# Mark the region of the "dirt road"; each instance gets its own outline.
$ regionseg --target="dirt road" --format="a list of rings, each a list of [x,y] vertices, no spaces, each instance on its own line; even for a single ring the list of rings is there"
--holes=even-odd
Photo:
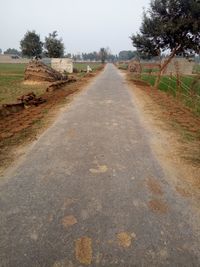
[[[85,91],[81,93],[59,117],[53,126],[44,133],[27,153],[25,159],[1,181],[0,188],[0,267],[29,267],[50,266],[54,267],[99,266],[111,267],[116,266],[126,267],[137,266],[200,266],[200,218],[189,199],[181,196],[171,186],[161,164],[155,157],[148,140],[151,133],[146,131],[142,123],[142,118],[134,102],[124,79],[113,65],[108,64],[103,72],[92,83]]]

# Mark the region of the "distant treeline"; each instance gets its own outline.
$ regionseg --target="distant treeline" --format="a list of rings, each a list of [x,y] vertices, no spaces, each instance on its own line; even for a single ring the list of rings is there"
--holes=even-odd
[[[71,58],[75,61],[101,61],[102,59],[102,52],[100,49],[99,51],[95,51],[87,53],[82,53],[74,54],[68,53],[64,55],[64,57]],[[126,50],[120,51],[119,54],[116,55],[112,54],[110,50],[109,49],[105,49],[106,55],[106,61],[112,62],[120,60],[123,61],[130,60],[138,55],[136,51]],[[13,55],[22,56],[22,52],[21,51],[14,48],[7,48],[9,49],[5,50],[3,54],[8,55]],[[0,53],[1,55],[2,51],[0,48]],[[45,53],[42,57],[46,57]]]

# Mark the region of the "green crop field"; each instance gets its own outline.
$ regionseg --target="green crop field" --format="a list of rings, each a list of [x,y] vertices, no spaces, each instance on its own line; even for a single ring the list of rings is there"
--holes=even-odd
[[[1,63],[0,64],[0,104],[3,104],[15,102],[19,96],[26,94],[33,91],[36,95],[40,95],[45,92],[46,86],[47,85],[39,84],[24,84],[23,82],[24,76],[24,72],[26,65],[27,64]],[[101,63],[93,63],[87,62],[85,63],[76,63],[75,62],[74,67],[78,69],[78,71],[85,70],[86,72],[88,64],[92,69],[94,71],[101,69],[102,65]]]
[[[74,64],[74,68],[76,68],[80,73],[81,69],[83,71],[87,71],[87,66],[89,65],[92,70],[95,71],[101,69],[102,65],[100,62],[75,62]]]
[[[174,77],[172,78],[168,76],[162,76],[161,79],[159,86],[159,89],[165,91],[169,90],[176,91],[177,85],[176,78]],[[180,88],[181,86],[183,91],[185,87],[185,93],[190,93],[189,89],[190,89],[195,78],[192,76],[183,76],[180,78],[181,82]],[[141,79],[149,83],[150,85],[154,86],[156,78],[156,76],[150,75],[142,74]],[[195,93],[200,96],[200,84],[198,81],[194,87]]]
[[[29,85],[23,84],[24,74],[24,72],[26,65],[24,64],[0,63],[0,104],[15,102],[20,95],[26,94],[33,91],[38,95],[42,94],[45,90],[45,86],[37,84],[33,85]]]
[[[163,91],[167,92],[171,94],[175,97],[178,95],[181,96],[182,99],[185,104],[191,108],[195,110],[194,111],[200,115],[200,80],[198,80],[193,76],[181,76],[179,85],[177,85],[177,82],[176,77],[162,76],[158,88]],[[156,79],[156,75],[149,75],[144,73],[141,75],[141,79],[145,81],[152,86],[156,85],[155,84]]]
[[[12,74],[17,75],[23,75],[26,65],[27,64],[22,64],[6,63],[0,63],[0,75]]]

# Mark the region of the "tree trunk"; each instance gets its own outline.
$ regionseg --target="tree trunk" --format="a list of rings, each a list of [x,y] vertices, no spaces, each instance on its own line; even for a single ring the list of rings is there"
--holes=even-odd
[[[161,70],[162,66],[161,63],[161,59],[160,61],[159,68],[159,72],[156,78],[155,84],[155,88],[158,88],[160,82],[162,71]]]
[[[164,70],[171,61],[175,56],[177,52],[181,47],[181,45],[179,45],[175,48],[174,48],[172,52],[168,58],[163,64],[163,66],[161,62],[160,61],[160,66],[159,73],[156,79],[155,86],[157,88],[158,88],[160,81],[162,75]]]

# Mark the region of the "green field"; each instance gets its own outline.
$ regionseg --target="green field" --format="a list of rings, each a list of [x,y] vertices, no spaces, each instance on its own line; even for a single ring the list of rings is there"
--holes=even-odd
[[[118,68],[122,70],[127,70],[128,68],[128,64],[120,64],[119,63]]]
[[[161,90],[166,91],[171,90],[174,92],[176,92],[177,86],[176,78],[174,77],[172,78],[168,76],[162,76],[160,81],[159,88]],[[195,78],[192,76],[183,76],[179,78],[181,79],[181,84],[180,86],[182,91],[184,91],[184,93],[190,93],[189,89],[190,89]],[[147,82],[151,85],[153,86],[155,85],[156,77],[157,76],[149,75],[143,73],[141,77],[141,79]],[[200,96],[200,84],[198,81],[194,88],[196,94]]]
[[[82,63],[77,62],[77,64],[75,61],[74,65],[74,69],[75,67],[79,72],[83,71],[87,71],[87,66],[89,65],[92,70],[94,71],[98,70],[102,68],[102,64],[99,62],[82,62],[84,63],[80,62]]]
[[[172,78],[168,76],[162,76],[158,87],[161,90],[169,93],[173,95],[174,97],[179,96],[186,105],[193,109],[194,109],[194,111],[200,115],[200,80],[198,80],[197,81],[194,76],[184,76],[180,77],[180,84],[178,85],[175,77]],[[150,75],[143,73],[142,72],[141,78],[144,82],[145,81],[152,86],[154,86],[155,85],[156,77],[155,75]],[[196,84],[193,82],[196,80]]]
[[[8,63],[0,63],[0,75],[10,74],[19,75],[23,75],[26,65],[27,64],[16,64],[12,63],[14,64]]]
[[[46,86],[45,84],[35,84],[31,85],[23,84],[24,76],[24,72],[26,65],[27,64],[18,64],[4,63],[0,63],[0,104],[3,104],[15,102],[19,96],[26,94],[33,91],[37,94],[35,95],[40,95],[45,92]],[[87,69],[87,64],[91,67],[93,71],[95,71],[102,68],[102,64],[100,63],[93,63],[87,62],[85,63],[76,63],[75,62],[74,67],[78,69],[79,73],[81,70],[86,71]],[[84,76],[84,72],[79,75],[79,77]]]
[[[24,64],[13,64],[9,63],[3,64],[5,63],[0,63],[0,104],[15,102],[17,98],[18,97],[24,94],[26,94],[33,91],[38,95],[42,94],[45,90],[46,87],[43,85],[26,85],[22,83],[24,78],[24,72],[26,65]]]
[[[200,72],[200,64],[196,64],[193,71],[194,75],[188,76],[184,76],[180,77],[180,83],[178,84],[175,75],[174,77],[166,76],[162,76],[158,87],[161,90],[171,94],[175,97],[179,97],[185,104],[186,105],[193,109],[199,116],[200,114],[200,78],[198,81],[197,76]],[[154,86],[155,84],[157,74],[159,70],[157,66],[150,68],[144,66],[146,65],[142,65],[142,73],[140,74],[133,73],[131,74],[133,79],[140,79],[148,83],[149,85]],[[118,68],[123,70],[127,70],[128,68],[128,63],[122,62],[118,64]],[[196,81],[195,83],[193,82]]]

